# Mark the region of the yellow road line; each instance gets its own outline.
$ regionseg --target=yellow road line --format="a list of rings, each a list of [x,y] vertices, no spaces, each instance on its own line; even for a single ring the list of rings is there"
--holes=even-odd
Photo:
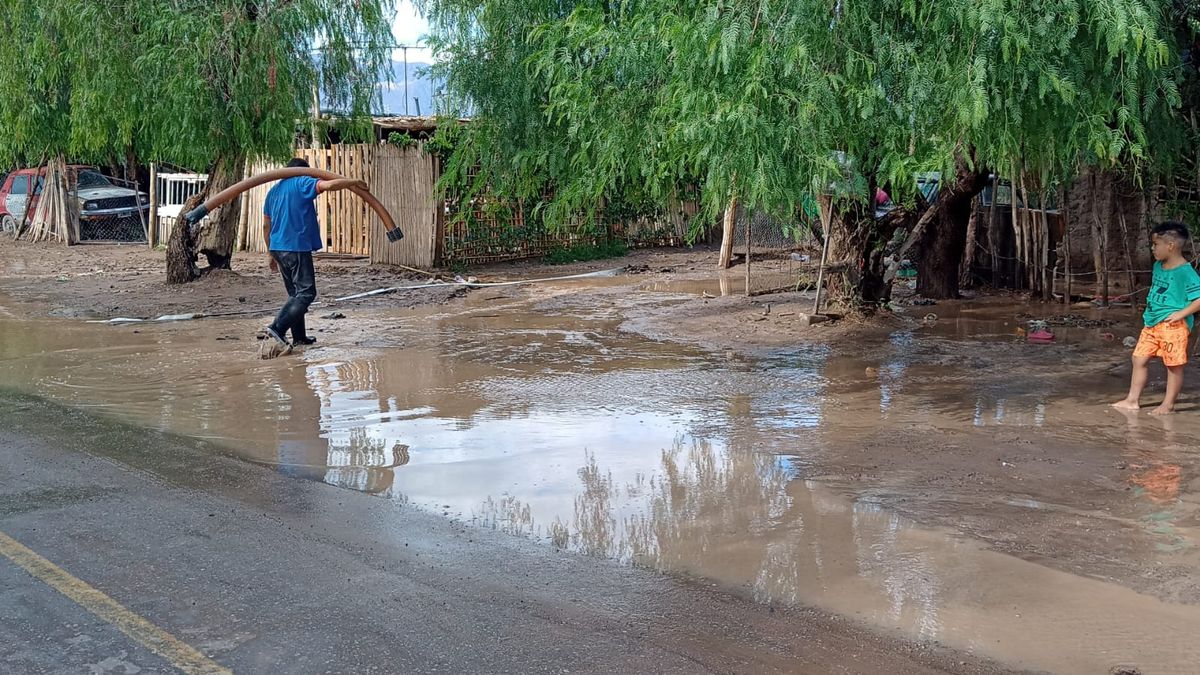
[[[211,660],[192,647],[129,610],[107,595],[84,582],[4,533],[0,531],[0,553],[35,578],[51,587],[94,615],[104,620],[141,645],[163,658],[184,673],[203,675],[232,675],[232,671]]]

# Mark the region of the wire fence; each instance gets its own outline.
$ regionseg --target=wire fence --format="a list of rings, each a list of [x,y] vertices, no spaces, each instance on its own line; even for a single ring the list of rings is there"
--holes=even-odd
[[[148,195],[139,190],[136,183],[102,175],[92,170],[81,170],[69,185],[69,197],[79,203],[79,241],[84,242],[102,242],[145,243],[148,239],[150,223],[150,201]]]

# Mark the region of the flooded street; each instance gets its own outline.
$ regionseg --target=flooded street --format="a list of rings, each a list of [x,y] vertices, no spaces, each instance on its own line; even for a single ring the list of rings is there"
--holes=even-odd
[[[1103,405],[1123,388],[1121,334],[1105,327],[1059,329],[1056,346],[1031,346],[1014,336],[1023,323],[1010,308],[930,307],[938,315],[894,330],[885,340],[852,351],[814,344],[747,356],[653,340],[626,329],[624,313],[695,300],[690,295],[728,293],[720,284],[641,284],[620,280],[559,283],[525,294],[476,292],[456,304],[405,311],[349,312],[350,319],[320,321],[319,345],[296,357],[256,361],[255,320],[110,326],[32,317],[17,303],[0,299],[0,381],[7,387],[157,430],[212,441],[238,458],[288,474],[409,504],[456,521],[542,542],[548,546],[715,583],[766,605],[814,606],[907,639],[943,644],[1014,668],[1067,673],[1102,673],[1119,664],[1136,664],[1142,673],[1189,673],[1200,663],[1198,565],[1200,483],[1196,476],[1200,427],[1193,395],[1174,419],[1120,415]]]

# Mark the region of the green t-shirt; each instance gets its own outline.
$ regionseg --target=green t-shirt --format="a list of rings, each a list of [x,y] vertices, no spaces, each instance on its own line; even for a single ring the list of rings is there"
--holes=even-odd
[[[1200,277],[1190,263],[1184,263],[1172,269],[1165,269],[1161,262],[1155,262],[1153,269],[1152,282],[1148,293],[1147,306],[1143,317],[1145,326],[1152,327],[1164,321],[1170,314],[1183,309],[1200,297]],[[1187,321],[1190,330],[1194,324],[1193,316],[1188,316]]]

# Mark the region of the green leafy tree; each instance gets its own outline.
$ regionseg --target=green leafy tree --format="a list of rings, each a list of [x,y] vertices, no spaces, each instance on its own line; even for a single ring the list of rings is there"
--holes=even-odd
[[[882,263],[886,244],[899,226],[909,226],[922,254],[922,291],[937,298],[955,295],[970,203],[992,171],[1034,171],[1048,182],[1067,175],[1080,162],[1137,162],[1146,155],[1146,124],[1178,99],[1171,75],[1175,57],[1162,29],[1163,3],[1150,0],[948,0],[943,2],[790,0],[428,0],[427,7],[449,88],[478,118],[448,165],[451,180],[478,166],[472,188],[489,185],[510,194],[533,198],[547,183],[554,187],[546,218],[560,224],[598,203],[600,196],[633,184],[664,201],[683,184],[698,182],[705,214],[711,220],[732,203],[781,215],[794,214],[808,195],[823,195],[837,292],[846,301],[873,303],[886,296]],[[922,203],[914,177],[932,171],[943,174],[942,195],[933,205]],[[905,207],[885,219],[875,219],[872,196],[883,185]]]
[[[209,190],[218,190],[240,179],[247,157],[286,158],[293,150],[298,128],[312,115],[314,89],[320,88],[324,106],[342,111],[353,124],[368,115],[393,45],[389,24],[394,14],[391,0],[148,0],[26,2],[22,0],[2,0],[0,22],[6,37],[0,44],[0,156],[3,164],[34,163],[48,157],[67,157],[76,161],[103,162],[114,156],[166,162],[210,171]],[[203,251],[212,267],[230,266],[238,209],[234,203],[215,214],[196,240],[182,236],[168,256],[168,279],[185,282],[196,277],[195,254]]]

